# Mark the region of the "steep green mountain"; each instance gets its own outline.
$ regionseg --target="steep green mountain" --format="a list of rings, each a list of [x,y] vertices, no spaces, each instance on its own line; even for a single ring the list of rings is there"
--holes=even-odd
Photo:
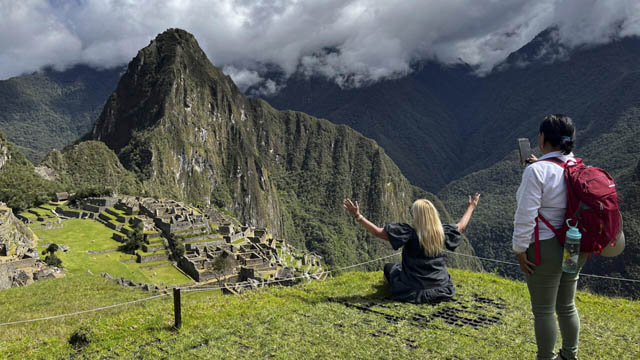
[[[429,191],[438,191],[462,170],[459,149],[469,140],[459,135],[466,132],[458,120],[458,113],[468,107],[464,102],[470,98],[478,84],[477,78],[470,74],[470,69],[465,67],[448,68],[431,62],[418,65],[414,74],[403,78],[379,82],[367,87],[352,89],[341,89],[334,83],[320,76],[308,77],[302,74],[297,74],[290,78],[281,92],[266,99],[276,108],[297,110],[328,119],[335,123],[345,124],[376,140],[388,153],[410,180],[418,186]]]
[[[0,131],[0,202],[4,203],[15,211],[21,210],[47,202],[55,191],[60,191],[61,187],[57,182],[44,179],[37,174],[34,167],[29,160],[8,141],[3,133]]]
[[[96,70],[87,66],[79,65],[64,71],[49,69],[0,81],[0,129],[6,133],[9,139],[34,162],[38,162],[51,148],[61,148],[88,132],[104,105],[105,100],[114,89],[122,69]]]
[[[499,162],[515,148],[515,138],[523,137],[535,138],[539,123],[548,113],[567,113],[577,121],[580,147],[600,140],[601,136],[637,107],[640,94],[639,74],[640,38],[632,37],[620,39],[605,45],[568,50],[558,44],[553,29],[549,29],[509,57],[492,73],[483,77],[471,76],[469,67],[459,66],[448,67],[431,63],[415,64],[413,73],[403,78],[385,81],[357,89],[342,89],[322,78],[297,75],[290,78],[281,92],[267,99],[277,108],[298,110],[329,119],[333,122],[347,124],[380,142],[412,183],[436,193],[450,182]],[[630,168],[635,164],[634,156],[625,156],[618,168]],[[594,162],[607,161],[604,156],[595,156]],[[640,154],[637,148],[623,153]]]
[[[229,78],[211,64],[192,35],[182,30],[172,29],[158,36],[132,60],[92,130],[84,139],[101,141],[114,151],[124,167],[136,176],[146,194],[211,204],[232,210],[239,219],[254,226],[264,226],[295,245],[317,252],[330,264],[348,264],[367,260],[390,252],[389,245],[373,239],[355,225],[342,208],[342,200],[347,197],[357,199],[368,217],[377,223],[409,219],[408,206],[418,197],[428,197],[436,203],[445,221],[452,220],[437,197],[411,185],[380,146],[346,126],[338,126],[299,112],[275,110],[263,100],[246,98]],[[44,163],[60,174],[70,174],[69,183],[82,183],[93,176],[80,171],[72,173],[78,162],[72,159],[87,159],[87,156],[73,155],[74,149],[93,147],[110,157],[95,141],[92,145],[82,143],[49,155]],[[478,265],[467,259],[458,261],[454,258],[451,263]],[[472,253],[471,247],[466,243],[460,251]],[[114,162],[106,159],[102,164]]]
[[[528,136],[534,146],[540,121],[549,113],[565,113],[571,115],[578,127],[576,154],[588,163],[605,168],[613,174],[623,196],[627,195],[640,154],[637,141],[640,133],[640,38],[623,38],[605,45],[567,50],[554,41],[553,29],[549,29],[511,56],[496,71],[482,78],[464,75],[465,68],[419,65],[414,73],[403,79],[382,82],[366,88],[342,90],[336,87],[331,88],[315,78],[293,77],[282,92],[269,100],[277,107],[303,110],[339,123],[348,123],[384,144],[388,152],[412,181],[437,193],[447,208],[457,214],[461,209],[458,199],[465,194],[475,191],[483,192],[483,200],[475,215],[476,225],[469,229],[468,237],[472,239],[476,252],[481,256],[512,260],[510,245],[516,190],[520,182],[522,167],[518,164],[515,138]],[[615,274],[640,278],[629,261],[595,259],[584,270],[605,275]],[[422,117],[423,130],[408,121],[405,113]],[[405,88],[422,95],[417,99],[405,97]],[[638,204],[628,204],[624,211],[625,218],[631,217],[632,209]],[[389,126],[383,131],[375,131],[380,123]],[[408,137],[403,129],[410,129],[413,135]],[[493,268],[496,264],[486,263],[487,268]],[[436,143],[438,151],[429,149]],[[610,288],[618,294],[617,285]],[[385,112],[385,108],[396,111]]]

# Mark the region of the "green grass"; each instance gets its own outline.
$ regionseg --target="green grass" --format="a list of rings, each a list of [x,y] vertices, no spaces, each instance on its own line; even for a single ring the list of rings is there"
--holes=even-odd
[[[46,209],[53,210],[58,206],[55,204],[48,203],[50,204],[44,204],[40,205],[40,207]]]
[[[38,208],[32,208],[28,210],[30,210],[33,211],[43,217],[55,217],[55,216],[50,210]]]
[[[172,298],[167,297],[99,312],[40,322],[0,327],[0,353],[11,359],[35,358],[50,359],[74,358],[91,359],[110,358],[171,359],[266,358],[289,359],[522,359],[535,357],[535,345],[528,293],[524,283],[505,280],[494,275],[451,270],[457,288],[457,302],[428,306],[391,302],[385,299],[389,292],[380,273],[346,273],[326,281],[306,283],[290,288],[277,287],[250,292],[239,296],[223,295],[217,291],[186,293],[182,295],[183,328],[179,331],[170,330],[173,320]],[[0,320],[12,321],[72,312],[147,297],[148,293],[122,288],[96,276],[72,274],[66,278],[46,281],[22,288],[14,288],[0,292]],[[582,322],[580,359],[637,359],[640,355],[640,329],[636,326],[640,312],[640,303],[618,298],[610,298],[579,292],[576,299]],[[461,308],[466,306],[471,311],[500,317],[500,323],[478,328],[449,325],[439,318],[427,322],[419,320],[445,307]],[[77,352],[67,344],[68,337],[82,325],[93,330],[92,343]],[[500,310],[473,300],[479,295],[505,305],[506,309]],[[361,311],[353,306],[370,306],[370,311]]]
[[[105,271],[115,277],[123,277],[137,282],[152,283],[168,285],[188,283],[190,279],[177,270],[159,272],[155,275],[139,267],[148,264],[128,263],[123,263],[122,260],[136,259],[135,255],[126,254],[118,251],[101,254],[89,255],[86,251],[95,251],[111,249],[116,249],[122,244],[112,239],[113,231],[97,221],[76,219],[62,221],[63,227],[58,229],[45,230],[34,228],[34,231],[39,238],[40,243],[52,243],[68,245],[70,249],[67,253],[61,252],[56,253],[63,263],[64,267],[72,273],[86,273],[88,269],[94,274],[98,275]],[[41,246],[38,251],[45,250]]]
[[[115,208],[115,207],[112,206],[110,207],[105,208],[111,211],[124,216],[125,214],[125,212],[121,210]]]
[[[37,217],[37,216],[29,212],[25,211],[21,212],[20,211],[19,215],[25,217],[25,218],[36,219]]]
[[[111,221],[116,222],[116,217],[110,214],[105,211],[105,212],[100,213],[100,215],[102,215],[108,218],[110,222]]]
[[[196,244],[205,243],[216,241],[219,241],[223,239],[222,237],[213,237],[215,238],[211,238],[195,241],[189,241],[188,237],[187,239],[186,237],[185,242],[187,242],[192,245]],[[236,245],[235,243],[234,245]]]
[[[246,240],[246,238],[242,237],[244,238],[241,238],[237,240],[232,242],[231,244],[236,245],[238,245],[244,243]]]

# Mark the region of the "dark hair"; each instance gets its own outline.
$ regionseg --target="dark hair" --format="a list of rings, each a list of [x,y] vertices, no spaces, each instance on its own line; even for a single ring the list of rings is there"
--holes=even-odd
[[[544,133],[544,141],[549,143],[555,147],[559,146],[564,155],[571,153],[574,147],[575,137],[575,127],[571,118],[562,114],[553,114],[545,117],[540,126],[540,133]]]

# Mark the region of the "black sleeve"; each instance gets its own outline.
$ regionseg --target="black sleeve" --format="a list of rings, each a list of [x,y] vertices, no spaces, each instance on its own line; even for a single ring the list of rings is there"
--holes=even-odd
[[[462,238],[460,233],[456,224],[444,224],[443,226],[445,237],[445,245],[448,250],[453,251],[459,246]]]
[[[391,244],[394,250],[398,249],[407,243],[415,233],[414,229],[409,225],[405,223],[394,223],[385,225],[384,229],[388,235]]]

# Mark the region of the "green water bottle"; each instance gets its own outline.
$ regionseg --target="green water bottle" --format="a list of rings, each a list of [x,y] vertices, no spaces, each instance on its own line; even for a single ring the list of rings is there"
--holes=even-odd
[[[578,224],[577,221],[575,226],[571,226],[569,222],[570,219],[567,219],[566,222],[569,228],[566,233],[566,238],[564,246],[562,268],[564,272],[571,273],[575,273],[579,270],[578,261],[580,253],[580,244],[582,236],[577,227]]]

